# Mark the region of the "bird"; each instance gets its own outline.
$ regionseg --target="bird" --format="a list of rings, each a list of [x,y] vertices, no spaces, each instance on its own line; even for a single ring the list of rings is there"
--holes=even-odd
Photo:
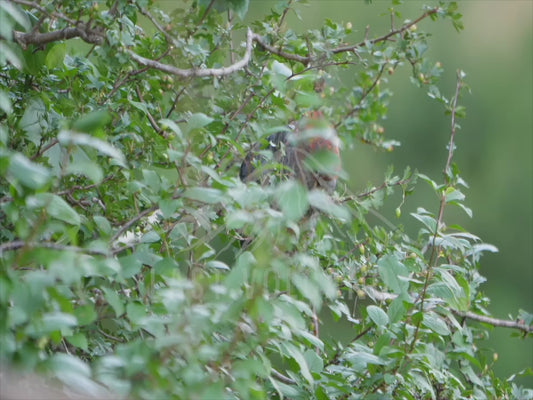
[[[340,140],[335,129],[327,120],[321,111],[313,111],[306,114],[299,122],[289,125],[286,130],[280,131],[269,136],[265,139],[252,145],[241,164],[239,176],[243,182],[255,181],[263,185],[275,182],[273,178],[277,176],[285,179],[292,178],[296,179],[309,190],[322,189],[330,194],[334,192],[341,167],[340,161]]]

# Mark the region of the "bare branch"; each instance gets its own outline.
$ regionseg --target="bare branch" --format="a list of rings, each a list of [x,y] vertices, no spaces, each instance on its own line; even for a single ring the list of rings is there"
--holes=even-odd
[[[66,40],[78,37],[88,43],[101,45],[104,41],[104,35],[97,30],[91,29],[84,25],[79,25],[79,26],[43,33],[33,31],[28,33],[24,33],[19,31],[13,31],[13,40],[20,44],[24,48],[31,44],[39,46],[52,42],[62,40]]]
[[[464,312],[452,309],[451,311],[455,314],[460,317],[469,319],[483,323],[488,324],[495,327],[503,327],[517,329],[522,331],[526,333],[533,333],[533,326],[527,325],[523,322],[517,321],[504,320],[481,315],[479,315],[469,311]]]
[[[186,78],[191,77],[202,77],[215,76],[219,77],[228,75],[242,69],[247,66],[251,58],[253,40],[258,40],[259,36],[255,34],[248,28],[245,54],[244,54],[242,59],[227,67],[217,68],[193,69],[182,69],[166,64],[162,63],[143,57],[128,49],[126,51],[135,61],[142,65],[156,69],[174,75]]]

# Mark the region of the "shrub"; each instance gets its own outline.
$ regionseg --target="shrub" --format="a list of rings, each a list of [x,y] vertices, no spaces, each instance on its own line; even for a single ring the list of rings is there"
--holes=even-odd
[[[464,72],[458,70],[456,88],[438,89],[442,66],[426,57],[429,36],[416,26],[447,19],[460,31],[462,25],[456,2],[438,2],[376,37],[362,31],[359,43],[346,42],[352,27],[327,20],[321,29],[298,33],[283,25],[288,11],[299,8],[296,1],[277,1],[265,18],[244,24],[248,0],[182,2],[172,12],[151,1],[63,2],[2,1],[0,166],[1,308],[1,355],[4,366],[53,376],[71,390],[95,397],[168,398],[295,398],[370,399],[533,398],[532,391],[493,375],[493,355],[476,347],[493,326],[506,326],[530,336],[532,315],[521,311],[515,322],[489,317],[479,271],[481,253],[496,250],[459,226],[445,221],[444,209],[458,207],[471,217],[462,190],[466,185],[453,161],[454,138],[465,109],[458,103],[466,87]],[[441,179],[408,170],[397,176],[393,172],[358,194],[346,189],[347,171],[336,171],[341,179],[335,193],[307,188],[295,179],[273,179],[266,185],[238,180],[240,164],[253,144],[319,110],[337,131],[346,149],[357,143],[389,152],[398,142],[385,136],[380,124],[387,111],[389,76],[401,65],[412,69],[412,81],[440,103],[450,116],[448,156]],[[412,237],[384,217],[377,222],[369,219],[395,190],[403,195],[397,214],[419,183],[430,186],[439,201],[419,207],[412,215],[420,224],[418,236]],[[391,22],[405,18],[390,7]],[[271,160],[269,174],[284,168]],[[340,70],[350,75],[349,82],[340,78]],[[344,341],[342,329],[352,337]]]

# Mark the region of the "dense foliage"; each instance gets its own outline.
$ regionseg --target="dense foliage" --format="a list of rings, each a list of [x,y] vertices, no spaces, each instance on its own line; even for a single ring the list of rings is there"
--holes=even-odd
[[[533,392],[515,383],[515,376],[503,381],[492,373],[493,354],[475,345],[489,334],[490,326],[508,326],[522,337],[531,336],[533,315],[522,311],[508,322],[491,318],[485,308],[489,301],[479,289],[484,280],[478,271],[482,252],[497,250],[443,216],[447,207],[458,207],[471,217],[462,190],[466,185],[453,161],[454,138],[465,111],[458,103],[466,87],[464,72],[458,71],[456,88],[437,88],[442,67],[425,56],[430,41],[420,25],[450,21],[460,31],[461,17],[454,2],[434,2],[415,16],[401,16],[394,2],[383,10],[391,21],[390,31],[371,36],[368,29],[326,20],[321,29],[297,33],[284,23],[288,12],[298,12],[298,1],[279,0],[260,21],[247,21],[248,0],[183,1],[170,10],[148,0],[84,1],[1,1],[0,82],[0,322],[1,363],[55,377],[69,389],[97,397],[164,398],[438,399],[533,398]],[[434,132],[450,138],[442,178],[407,170],[398,176],[392,172],[360,193],[350,193],[344,184],[349,172],[343,171],[335,193],[307,189],[296,180],[274,180],[268,185],[239,181],[239,166],[252,144],[296,122],[309,111],[320,110],[336,129],[346,150],[357,144],[390,152],[398,143],[381,128],[391,91],[386,86],[397,68],[412,68],[412,81],[442,105],[450,117],[450,132]],[[378,209],[394,190],[402,193],[397,215],[418,185],[428,185],[437,197],[434,204],[421,205],[412,216],[421,223],[418,236],[410,237]],[[346,39],[357,28],[358,42]]]

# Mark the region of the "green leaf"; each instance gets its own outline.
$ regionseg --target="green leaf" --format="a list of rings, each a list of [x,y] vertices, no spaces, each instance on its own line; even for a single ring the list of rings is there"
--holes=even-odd
[[[421,222],[427,228],[430,233],[432,233],[436,232],[437,224],[437,223],[436,219],[424,210],[420,208],[419,208],[416,213],[411,213],[412,216]]]
[[[102,128],[111,122],[112,118],[111,114],[105,110],[97,110],[82,116],[76,121],[74,123],[72,127],[74,131],[85,133],[91,133],[98,129]]]
[[[386,286],[397,294],[406,294],[409,286],[408,278],[409,272],[407,268],[401,262],[391,255],[387,255],[378,260],[378,271]]]
[[[307,191],[298,181],[291,180],[283,182],[279,185],[276,191],[276,198],[281,210],[287,219],[292,220],[298,220],[304,216],[308,209],[309,205],[307,199]]]
[[[384,360],[377,356],[371,353],[371,349],[361,346],[357,348],[363,351],[357,351],[350,349],[344,357],[346,361],[350,363],[353,369],[358,372],[364,372],[368,370],[368,364],[375,365],[381,365],[385,364]]]
[[[281,344],[286,351],[286,353],[295,360],[299,367],[299,372],[310,384],[314,384],[314,380],[309,369],[307,362],[302,352],[295,346],[289,342],[285,342]]]
[[[244,19],[246,14],[248,10],[250,0],[229,0],[232,8],[234,12],[238,15],[241,20]]]
[[[119,258],[120,265],[122,266],[122,270],[121,275],[124,278],[129,278],[135,275],[141,270],[142,266],[141,262],[136,254],[125,256]]]
[[[172,120],[168,119],[160,119],[159,123],[162,129],[169,129],[174,133],[175,133],[178,138],[183,138],[183,135],[181,130],[177,123]]]
[[[215,260],[211,260],[206,263],[206,267],[216,269],[229,271],[230,269],[228,265],[223,262]]]
[[[82,326],[84,325],[88,325],[93,322],[97,318],[97,314],[95,310],[93,305],[89,303],[78,307],[74,309],[74,314],[77,319],[78,325]]]
[[[461,201],[465,199],[465,195],[459,190],[452,187],[448,187],[445,192],[445,199],[446,203],[458,201]]]
[[[316,351],[309,349],[305,351],[304,356],[305,359],[310,371],[314,373],[320,373],[323,371],[324,365],[323,359],[318,355]]]
[[[72,144],[91,147],[97,150],[101,153],[105,155],[109,156],[116,160],[118,164],[125,167],[125,159],[121,151],[117,149],[110,144],[100,139],[91,136],[86,134],[73,132],[73,131],[64,130],[59,133],[58,138],[59,142],[64,145]]]
[[[186,190],[183,195],[186,198],[209,204],[213,204],[217,203],[222,202],[223,198],[223,192],[217,189],[212,188],[200,187],[193,187]]]
[[[101,216],[93,216],[93,219],[101,234],[102,234],[107,237],[112,235],[112,228],[110,223],[105,217]]]
[[[49,367],[57,378],[71,389],[77,393],[96,398],[108,398],[110,395],[107,390],[95,382],[90,378],[91,374],[91,370],[88,365],[78,358],[69,354],[57,353],[50,358]]]
[[[57,43],[49,50],[46,56],[45,60],[45,64],[49,69],[53,69],[58,67],[62,65],[65,57],[66,51],[66,43]]]
[[[88,377],[91,373],[90,367],[85,363],[78,358],[68,354],[62,353],[58,353],[51,357],[50,362],[50,366],[52,370],[57,373],[61,374],[65,371],[70,371],[82,376]]]
[[[28,208],[35,208],[44,207],[50,216],[51,216],[69,224],[79,226],[81,222],[81,219],[78,213],[65,201],[60,197],[51,193],[38,193],[33,196],[28,197],[26,201]]]
[[[436,333],[442,336],[446,336],[450,335],[450,331],[447,325],[443,319],[438,315],[433,312],[424,312],[423,317],[422,324]]]
[[[328,214],[332,216],[341,220],[350,220],[350,215],[347,209],[343,206],[334,203],[330,196],[322,190],[313,190],[308,193],[308,200],[311,206],[323,211]]]
[[[400,321],[406,314],[406,306],[404,305],[404,301],[403,296],[398,296],[391,302],[389,307],[387,311],[387,314],[391,323],[395,323]]]
[[[23,115],[18,124],[18,125],[25,133],[26,138],[30,140],[35,146],[39,146],[41,142],[43,130],[46,125],[45,121],[45,116],[48,115],[48,111],[42,99],[38,98],[32,98],[25,107]]]
[[[440,274],[440,280],[432,284],[428,288],[428,292],[435,296],[444,299],[452,308],[463,311],[468,309],[469,300],[465,294],[463,289],[452,275],[447,271],[439,268],[435,270]]]
[[[320,106],[322,104],[322,100],[319,95],[313,92],[313,93],[298,91],[295,97],[295,101],[298,106],[303,108],[316,107]]]
[[[379,307],[374,305],[370,305],[366,308],[368,315],[375,324],[379,327],[385,327],[389,322],[389,318],[387,314]]]
[[[48,169],[38,164],[31,161],[19,153],[15,153],[10,158],[8,173],[21,183],[23,185],[31,189],[39,189],[46,185],[51,176]]]
[[[94,161],[88,160],[81,161],[70,163],[68,165],[65,172],[68,174],[83,175],[89,178],[94,183],[100,183],[103,178],[103,173],[102,169],[98,163]]]
[[[214,119],[202,113],[196,113],[192,115],[191,116],[186,124],[185,131],[187,133],[189,133],[194,130],[199,129],[211,123]]]
[[[104,297],[109,304],[113,309],[115,313],[116,317],[121,317],[124,312],[124,304],[116,291],[110,288],[105,287],[101,287],[104,293]]]
[[[70,344],[85,351],[88,351],[88,342],[86,336],[82,333],[77,333],[71,336],[67,336],[66,339]]]
[[[0,110],[3,110],[7,115],[11,114],[13,110],[12,108],[11,101],[9,97],[8,93],[3,90],[0,90]]]
[[[21,70],[22,68],[22,62],[20,56],[20,50],[12,43],[7,42],[3,40],[0,43],[0,65],[4,64],[6,60],[13,65],[16,69]],[[3,0],[1,3],[5,3]]]
[[[12,3],[4,1],[0,2],[0,17],[2,20],[2,24],[7,23],[7,15],[11,18],[25,30],[28,31],[31,29],[31,24],[25,12],[24,12],[19,8]],[[3,37],[8,37],[7,35]]]
[[[142,323],[142,321],[147,315],[146,310],[146,306],[143,304],[139,302],[131,302],[127,304],[126,308],[126,312],[127,316],[131,322],[138,325]]]
[[[304,297],[307,298],[316,309],[320,309],[322,302],[322,298],[320,289],[315,282],[304,274],[292,274],[291,279],[294,284]]]
[[[287,78],[292,75],[292,71],[289,67],[282,63],[276,60],[274,60],[271,67],[273,72]]]
[[[42,325],[38,326],[38,321],[35,321],[40,331],[44,332],[61,331],[66,330],[77,325],[77,321],[76,317],[70,314],[61,312],[55,312],[51,313],[47,313],[42,316]]]
[[[167,218],[171,217],[181,203],[181,201],[177,199],[162,199],[159,201],[159,205],[163,218]]]

